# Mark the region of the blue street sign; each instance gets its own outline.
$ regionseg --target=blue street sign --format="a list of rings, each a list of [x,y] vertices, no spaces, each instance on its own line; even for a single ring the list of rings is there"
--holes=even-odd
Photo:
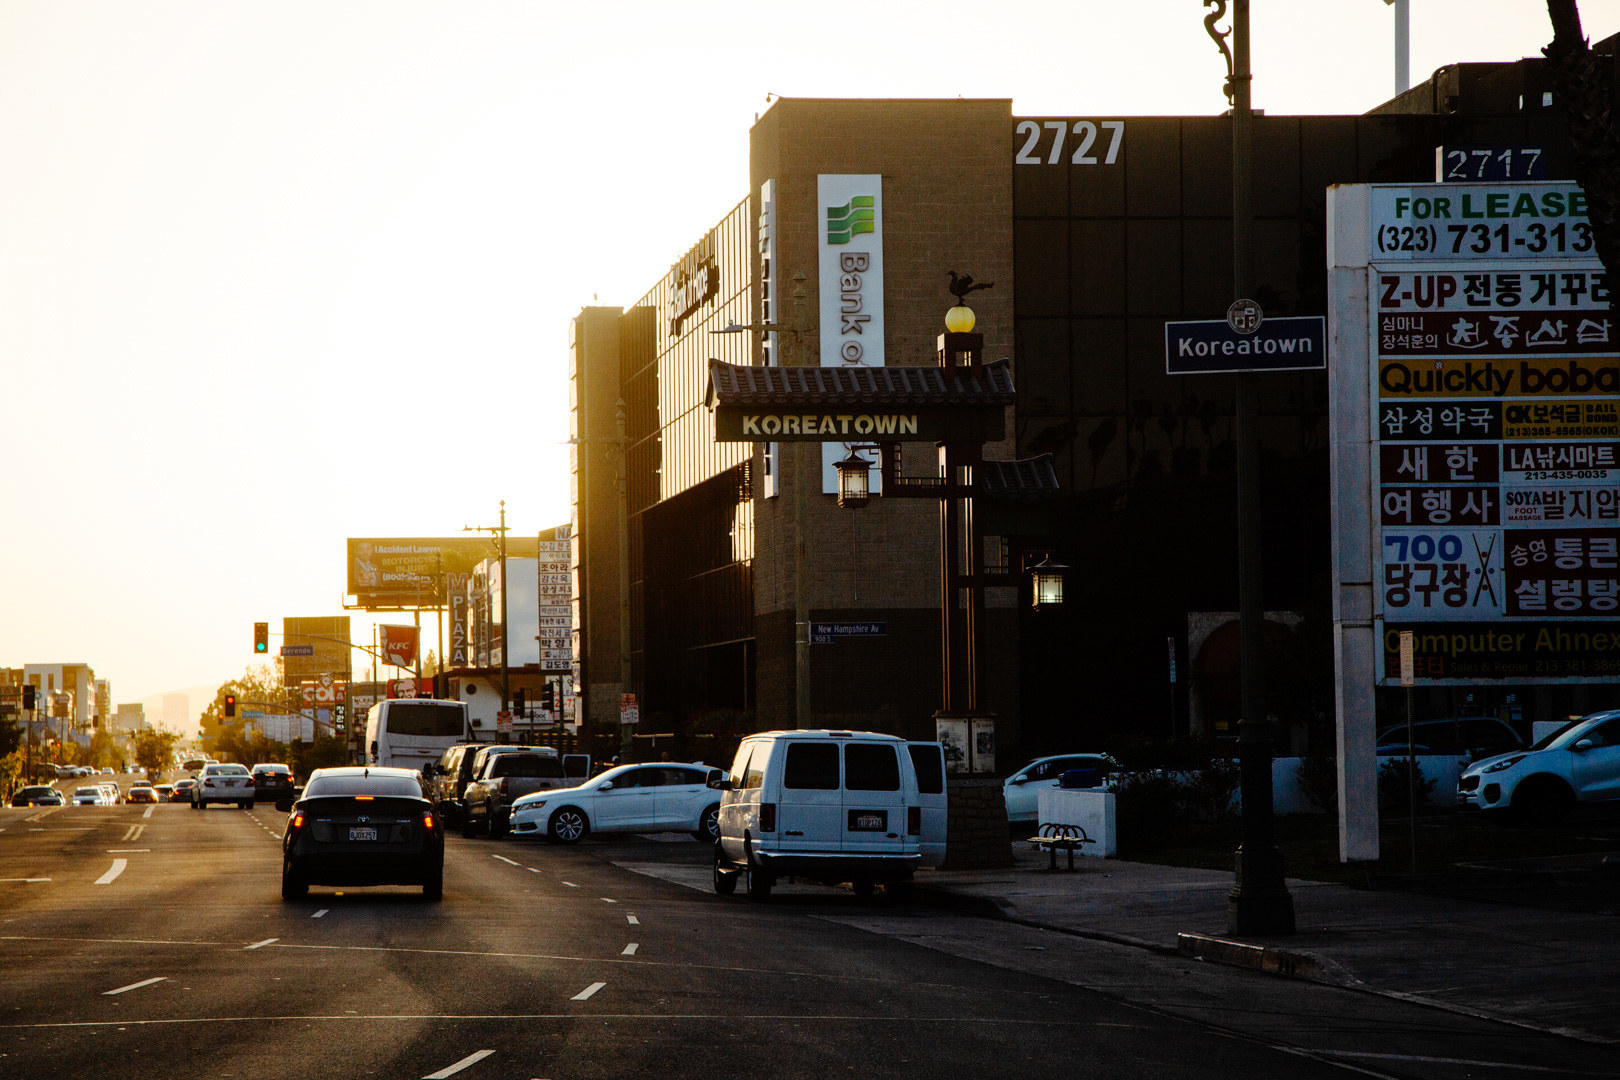
[[[887,628],[886,622],[811,622],[810,627],[810,642],[820,644],[831,643],[835,637],[886,636]]]
[[[1240,334],[1232,330],[1227,320],[1165,322],[1166,374],[1192,374],[1233,372],[1326,369],[1325,319],[1321,317],[1281,317],[1264,319],[1252,333]]]

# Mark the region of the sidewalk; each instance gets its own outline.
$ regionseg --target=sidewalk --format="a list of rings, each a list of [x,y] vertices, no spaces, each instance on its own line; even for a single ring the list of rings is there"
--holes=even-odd
[[[1334,884],[1289,880],[1297,929],[1295,935],[1238,938],[1227,933],[1227,902],[1233,874],[1079,856],[1071,873],[1061,853],[1053,872],[1046,854],[1014,841],[1014,867],[1003,870],[921,871],[915,881],[920,900],[1105,940],[1370,991],[1590,1041],[1620,1043],[1620,893],[1620,866],[1609,864],[1583,869],[1599,883],[1598,902],[1587,912],[1391,890],[1362,890]],[[1556,875],[1529,878],[1543,900],[1559,887]]]

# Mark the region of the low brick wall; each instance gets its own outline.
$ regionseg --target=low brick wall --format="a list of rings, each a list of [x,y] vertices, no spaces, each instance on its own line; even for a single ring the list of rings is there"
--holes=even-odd
[[[940,869],[970,869],[1011,867],[1014,863],[1001,779],[948,778],[948,814],[946,859]]]

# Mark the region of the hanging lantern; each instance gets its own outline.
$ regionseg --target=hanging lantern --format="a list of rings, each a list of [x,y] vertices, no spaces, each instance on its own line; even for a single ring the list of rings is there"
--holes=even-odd
[[[1066,565],[1054,562],[1047,556],[1038,564],[1031,568],[1033,583],[1033,605],[1037,608],[1062,606],[1064,600],[1064,573],[1069,569]]]
[[[870,462],[851,449],[848,457],[834,464],[838,479],[838,507],[843,508],[860,508],[870,501],[869,476]]]

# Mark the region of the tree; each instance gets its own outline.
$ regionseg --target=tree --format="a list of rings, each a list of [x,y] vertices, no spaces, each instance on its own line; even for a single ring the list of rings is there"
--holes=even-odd
[[[1613,280],[1620,271],[1620,82],[1613,57],[1601,58],[1592,52],[1583,35],[1576,0],[1548,0],[1548,10],[1555,38],[1543,51],[1548,60],[1554,94],[1563,110],[1576,163],[1576,177],[1587,197],[1587,212],[1599,258]],[[1611,290],[1611,306],[1620,308],[1620,291]]]
[[[143,729],[131,738],[130,745],[137,766],[144,770],[150,778],[156,779],[172,766],[175,747],[180,738],[178,734],[155,729]]]

